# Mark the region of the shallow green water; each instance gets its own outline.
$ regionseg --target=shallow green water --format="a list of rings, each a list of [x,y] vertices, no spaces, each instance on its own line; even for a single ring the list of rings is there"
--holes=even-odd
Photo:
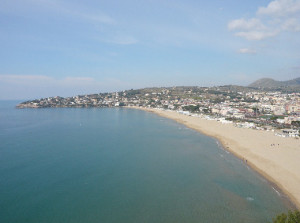
[[[28,109],[18,110],[13,108],[14,102],[0,102],[0,216],[1,222],[71,222],[120,222],[124,223],[143,222],[182,222],[266,222],[279,212],[285,211],[290,207],[283,195],[279,195],[263,178],[250,169],[242,162],[218,146],[216,140],[200,134],[173,121],[143,111],[128,109],[72,109],[68,108],[46,109]]]

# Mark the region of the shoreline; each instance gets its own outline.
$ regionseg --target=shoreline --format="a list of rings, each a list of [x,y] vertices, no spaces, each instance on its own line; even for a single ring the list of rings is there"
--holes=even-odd
[[[269,132],[260,131],[258,130],[237,128],[231,124],[221,124],[220,122],[213,120],[207,120],[196,117],[189,116],[170,111],[159,110],[157,109],[137,107],[126,107],[151,112],[160,116],[171,119],[205,135],[213,138],[219,141],[223,148],[242,160],[246,160],[247,165],[251,167],[255,171],[269,181],[273,189],[278,193],[277,188],[279,189],[281,194],[280,196],[285,195],[295,208],[300,209],[300,163],[300,140],[289,138],[284,138],[276,136]]]

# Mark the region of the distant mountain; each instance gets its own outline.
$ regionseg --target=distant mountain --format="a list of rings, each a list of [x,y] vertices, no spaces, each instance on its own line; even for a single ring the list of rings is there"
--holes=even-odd
[[[284,88],[282,89],[292,88],[296,88],[300,87],[300,77],[291,80],[285,81],[277,81],[273,79],[269,78],[263,78],[256,81],[249,85],[248,87],[255,88],[262,88],[275,89],[279,89]]]
[[[289,86],[300,86],[300,76],[299,78],[291,79],[293,80],[285,81],[285,83]]]

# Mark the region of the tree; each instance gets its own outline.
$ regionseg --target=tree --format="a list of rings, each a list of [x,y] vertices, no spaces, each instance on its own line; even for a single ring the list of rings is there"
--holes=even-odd
[[[291,125],[298,127],[300,127],[300,121],[293,121],[292,120]]]
[[[300,223],[300,212],[297,210],[293,211],[295,212],[289,211],[288,214],[282,213],[278,215],[277,215],[275,219],[273,217],[273,223]]]
[[[182,107],[184,111],[197,112],[199,112],[199,105],[187,105],[189,106],[184,106]]]

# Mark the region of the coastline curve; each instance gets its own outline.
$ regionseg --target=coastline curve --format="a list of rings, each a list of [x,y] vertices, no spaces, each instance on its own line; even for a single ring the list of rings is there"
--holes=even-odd
[[[286,195],[291,202],[296,208],[300,209],[300,169],[297,161],[300,160],[300,140],[278,137],[269,132],[265,132],[249,129],[241,129],[229,124],[224,125],[214,120],[207,120],[196,117],[189,116],[170,111],[166,111],[157,109],[138,107],[127,107],[153,113],[160,116],[173,120],[210,137],[214,138],[219,141],[224,149],[230,152],[235,156],[242,160],[245,160],[250,167],[269,181],[273,189],[279,193]],[[270,147],[270,144],[277,144],[276,148]]]

